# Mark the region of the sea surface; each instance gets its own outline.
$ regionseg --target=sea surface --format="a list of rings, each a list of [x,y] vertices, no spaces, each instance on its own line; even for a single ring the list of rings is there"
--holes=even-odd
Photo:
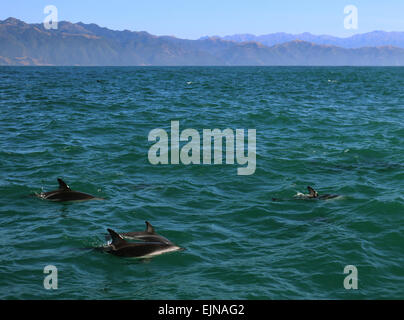
[[[0,67],[0,299],[404,299],[404,68],[297,67]],[[150,163],[147,152],[155,142],[147,140],[152,129],[161,128],[170,133],[171,121],[179,121],[180,130],[193,129],[202,135],[203,129],[256,130],[256,169],[253,175],[237,175],[240,164],[177,164],[155,165]],[[107,227],[120,232],[143,231],[148,220],[160,234],[187,250],[146,259],[121,258],[90,249],[104,244]],[[72,203],[58,203],[35,198],[33,194],[56,189],[58,176],[73,188],[107,200]],[[321,194],[339,194],[338,198],[327,200],[302,200],[293,196],[306,192],[309,184]],[[57,269],[57,289],[44,289],[44,267],[54,265]],[[343,272],[348,265],[356,266],[358,289],[345,289],[344,278],[355,275]]]

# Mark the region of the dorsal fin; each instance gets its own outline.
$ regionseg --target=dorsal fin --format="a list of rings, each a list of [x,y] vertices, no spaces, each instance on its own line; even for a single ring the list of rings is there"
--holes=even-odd
[[[310,196],[310,197],[314,197],[314,198],[318,197],[318,195],[317,191],[315,191],[312,187],[308,186],[307,188],[309,192]]]
[[[71,190],[70,188],[62,179],[58,178],[59,188],[61,190]]]
[[[154,228],[148,221],[145,221],[146,225],[146,229],[145,232],[151,233],[155,233]]]
[[[116,247],[116,246],[121,245],[127,242],[117,233],[113,230],[108,228],[107,230],[111,236],[112,240],[112,245]]]

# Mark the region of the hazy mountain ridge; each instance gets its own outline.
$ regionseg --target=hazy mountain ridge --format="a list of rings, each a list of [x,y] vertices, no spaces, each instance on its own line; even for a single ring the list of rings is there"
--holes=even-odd
[[[219,38],[219,39],[237,42],[258,42],[264,45],[269,46],[297,40],[300,40],[310,42],[321,45],[332,45],[347,48],[374,47],[383,46],[393,46],[401,48],[404,48],[404,32],[396,32],[374,31],[369,33],[359,34],[344,38],[327,35],[314,35],[307,32],[299,34],[291,34],[282,32],[256,36],[252,34],[239,34],[224,36],[203,37],[199,39]]]
[[[208,38],[196,40],[187,40],[169,36],[155,36],[143,31],[116,31],[101,27],[95,24],[73,23],[63,21],[58,23],[58,29],[46,30],[42,24],[28,24],[12,17],[0,22],[0,65],[57,65],[102,66],[109,65],[114,66],[165,65],[170,66],[205,65],[286,65],[383,65],[404,66],[404,49],[390,46],[378,47],[366,47],[349,49],[331,45],[321,45],[310,42],[298,40],[267,46],[258,41],[240,42],[217,38]]]

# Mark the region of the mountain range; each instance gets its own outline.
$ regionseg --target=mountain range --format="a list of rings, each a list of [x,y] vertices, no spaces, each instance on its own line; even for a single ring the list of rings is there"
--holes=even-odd
[[[282,33],[258,37],[247,35],[224,37],[206,37],[196,40],[181,39],[170,36],[156,36],[143,31],[138,32],[125,30],[121,31],[111,30],[94,24],[59,22],[57,29],[46,30],[42,24],[29,24],[15,18],[9,18],[0,22],[0,65],[44,65],[67,66],[148,66],[158,65],[171,66],[207,65],[216,66],[240,66],[244,65],[271,66],[289,65],[316,66],[364,66],[368,65],[381,66],[404,66],[404,39],[404,33],[384,33],[377,32],[355,36],[350,39],[304,34],[306,38],[294,38]],[[369,46],[369,44],[381,44],[381,46]],[[342,41],[338,46],[335,41]]]
[[[271,46],[297,40],[310,42],[321,45],[328,45],[337,46],[345,48],[376,47],[374,46],[392,46],[402,48],[404,48],[404,32],[396,32],[375,31],[367,33],[361,34],[356,34],[352,36],[344,38],[327,35],[314,35],[307,32],[299,34],[291,34],[282,32],[263,35],[258,36],[250,34],[238,34],[225,36],[221,37],[217,36],[199,38],[202,39],[214,38],[238,42],[258,42],[267,46]]]

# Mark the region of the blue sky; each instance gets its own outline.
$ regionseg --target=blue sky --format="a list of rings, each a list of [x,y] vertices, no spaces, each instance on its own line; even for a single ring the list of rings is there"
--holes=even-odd
[[[95,23],[102,26],[117,30],[147,31],[156,35],[173,35],[180,38],[195,39],[205,35],[227,35],[239,33],[250,33],[258,35],[276,32],[327,34],[338,36],[345,36],[377,30],[392,31],[404,31],[404,0],[281,0],[277,1],[271,0],[200,0],[97,0],[62,0],[2,0],[0,4],[0,19],[3,20],[11,16],[29,22],[42,22],[46,16],[43,12],[45,5],[54,5],[58,8],[58,20],[67,20],[73,22]],[[358,30],[345,30],[344,25],[344,6],[353,4],[358,8]]]

